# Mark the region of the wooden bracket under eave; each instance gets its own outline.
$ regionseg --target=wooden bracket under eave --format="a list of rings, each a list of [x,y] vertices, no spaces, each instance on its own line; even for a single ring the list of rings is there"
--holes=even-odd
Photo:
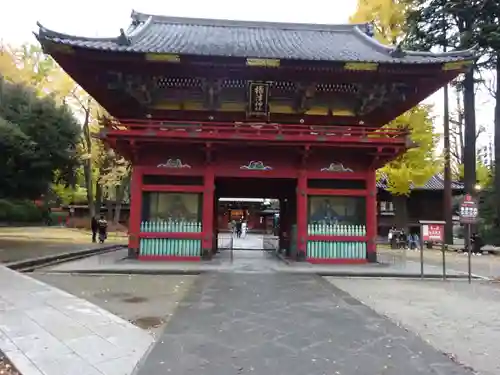
[[[212,161],[213,152],[212,143],[208,142],[206,142],[205,145],[205,155],[206,161],[207,163],[211,163]]]
[[[47,42],[45,43],[44,44],[44,48],[50,55],[57,54],[63,54],[67,55],[74,54],[75,52],[72,46],[64,44],[62,44],[51,42]]]

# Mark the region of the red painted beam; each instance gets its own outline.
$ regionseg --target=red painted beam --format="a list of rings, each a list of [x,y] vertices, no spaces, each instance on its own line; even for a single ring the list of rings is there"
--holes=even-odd
[[[221,168],[216,170],[216,177],[237,177],[260,178],[297,178],[297,172],[291,173],[290,170],[276,170],[278,169],[270,170],[254,170],[256,171],[248,170],[229,170]]]
[[[141,168],[143,175],[171,175],[194,176],[203,176],[203,168],[160,168],[152,166],[142,166]]]
[[[150,239],[170,239],[168,238],[175,239],[202,239],[202,232],[143,232],[139,233],[139,238]]]
[[[209,132],[191,133],[184,132],[182,133],[174,133],[158,131],[152,132],[137,130],[111,130],[106,134],[106,138],[146,140],[150,141],[153,139],[177,139],[183,142],[190,140],[198,139],[201,141],[211,141],[222,140],[226,143],[241,143],[242,141],[265,142],[269,142],[277,144],[281,143],[296,142],[310,143],[311,145],[320,144],[357,144],[362,143],[366,145],[380,146],[389,145],[400,146],[404,147],[406,143],[404,136],[392,138],[378,137],[369,138],[362,136],[334,136],[300,135],[280,135],[244,134],[240,134],[232,132],[225,132],[213,133]]]
[[[366,236],[348,236],[328,235],[308,235],[307,238],[310,241],[323,241],[344,242],[364,242],[368,241],[368,237]]]
[[[194,193],[199,193],[203,192],[203,185],[143,185],[142,190],[149,192],[176,192],[181,193],[179,192]]]
[[[309,195],[342,196],[365,196],[368,194],[367,190],[341,189],[328,189],[312,188],[308,188],[307,190],[307,194]],[[329,178],[334,179],[335,179],[334,175],[333,175]]]
[[[291,147],[302,147],[306,144],[310,145],[312,149],[340,148],[347,149],[373,149],[377,147],[391,147],[399,149],[403,152],[406,150],[406,146],[405,142],[386,144],[378,144],[374,142],[366,143],[359,139],[349,143],[322,142],[311,144],[310,142],[302,141],[304,142],[296,141],[289,142],[277,141],[255,140],[249,137],[250,138],[244,140],[246,145],[251,146]],[[140,139],[130,136],[124,136],[120,135],[119,137],[109,137],[103,140],[108,141],[109,139],[132,140],[139,142],[143,145],[154,144],[160,143],[166,145],[204,145],[207,140],[199,139],[186,139],[145,137]],[[210,140],[212,145],[241,145],[242,140],[225,139],[221,138],[216,140]]]
[[[308,179],[326,179],[349,180],[366,180],[366,174],[362,172],[342,173],[331,172],[313,171],[308,171]]]

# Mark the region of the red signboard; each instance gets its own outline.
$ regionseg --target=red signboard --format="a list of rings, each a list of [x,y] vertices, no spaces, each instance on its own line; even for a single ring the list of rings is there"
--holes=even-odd
[[[422,233],[423,241],[426,242],[443,242],[444,238],[444,226],[441,224],[424,224],[422,228]]]
[[[460,209],[459,213],[460,217],[460,222],[463,224],[476,224],[478,217],[478,204],[476,200],[471,196],[468,193],[463,199],[460,205]]]

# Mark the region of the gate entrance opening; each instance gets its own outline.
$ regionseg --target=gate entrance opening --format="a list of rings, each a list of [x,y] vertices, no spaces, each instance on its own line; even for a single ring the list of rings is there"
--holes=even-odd
[[[242,249],[251,250],[257,249],[266,250],[281,250],[288,256],[292,256],[290,236],[293,227],[296,223],[296,192],[297,180],[293,178],[247,178],[221,177],[215,179],[215,198],[218,203],[214,223],[214,229],[219,242],[216,248],[223,248],[231,245],[234,250]],[[238,229],[242,230],[238,236]]]

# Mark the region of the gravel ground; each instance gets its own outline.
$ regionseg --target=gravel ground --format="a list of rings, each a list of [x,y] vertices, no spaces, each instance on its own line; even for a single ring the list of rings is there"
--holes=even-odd
[[[0,353],[0,374],[3,375],[23,375],[19,372],[18,372],[9,360],[4,354],[1,350]]]
[[[177,305],[183,298],[197,276],[189,276],[167,275],[163,276],[151,275],[84,275],[31,273],[30,276],[91,302],[115,314],[148,331],[156,337],[163,329],[176,309]]]
[[[472,267],[472,273],[489,278],[496,279],[500,279],[500,256],[489,254],[491,255],[473,256],[471,261]],[[404,267],[405,261],[413,261],[420,262],[420,251],[391,250],[386,248],[379,247],[379,256],[382,260]],[[464,272],[468,272],[468,257],[465,253],[450,252],[446,252],[446,268]],[[442,255],[440,251],[434,250],[424,249],[424,264],[442,267]]]
[[[419,335],[437,349],[447,354],[452,359],[473,369],[482,375],[500,375],[500,358],[498,354],[498,339],[500,335],[500,288],[498,284],[482,282],[476,282],[471,285],[463,281],[446,282],[436,281],[373,279],[349,279],[327,278],[329,282],[342,289],[379,313],[386,316],[398,324]]]
[[[65,228],[43,227],[27,227],[23,228],[15,227],[2,227],[0,230],[0,263],[12,262],[37,257],[46,256],[92,248],[98,245],[92,243],[90,233],[74,229]],[[110,235],[106,244],[125,244],[126,240],[123,236],[119,237]]]

